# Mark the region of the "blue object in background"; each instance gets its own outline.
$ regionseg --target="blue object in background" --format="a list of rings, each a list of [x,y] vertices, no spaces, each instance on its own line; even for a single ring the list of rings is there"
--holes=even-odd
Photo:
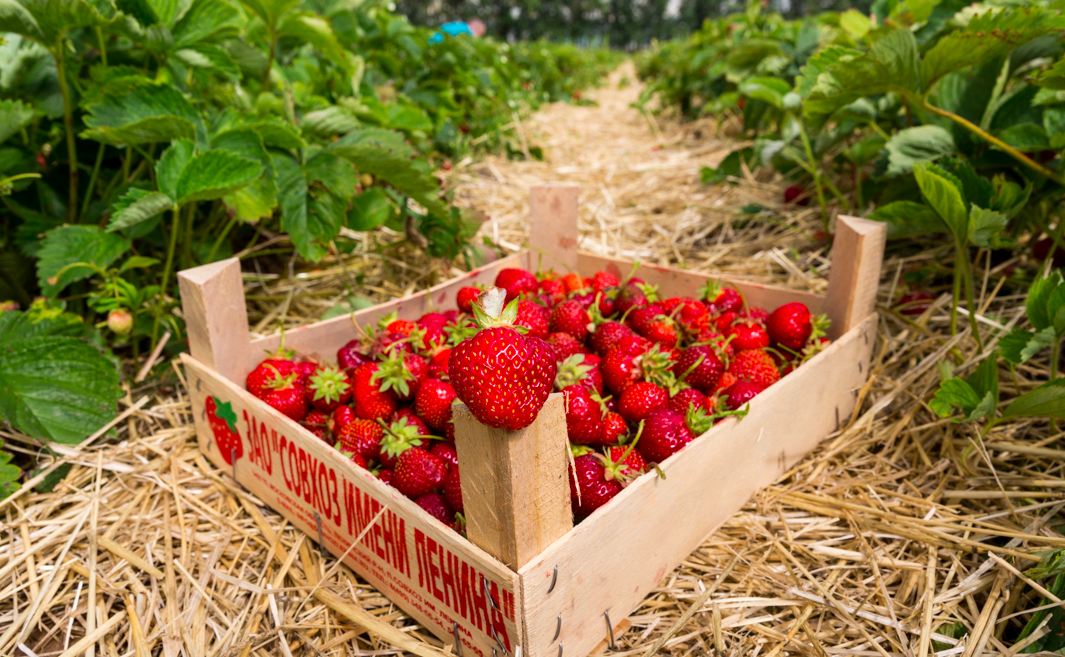
[[[476,36],[465,21],[456,21],[441,25],[440,30],[450,36],[455,37],[462,35]],[[443,35],[440,31],[430,36],[429,43],[439,43],[443,41]]]

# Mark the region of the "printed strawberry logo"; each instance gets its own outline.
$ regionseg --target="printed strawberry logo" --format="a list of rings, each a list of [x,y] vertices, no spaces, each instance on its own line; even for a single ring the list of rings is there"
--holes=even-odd
[[[237,417],[229,402],[219,402],[212,396],[208,396],[205,403],[207,416],[218,447],[221,452],[223,458],[228,465],[232,465],[235,459],[240,458],[243,454],[242,442],[236,426]]]

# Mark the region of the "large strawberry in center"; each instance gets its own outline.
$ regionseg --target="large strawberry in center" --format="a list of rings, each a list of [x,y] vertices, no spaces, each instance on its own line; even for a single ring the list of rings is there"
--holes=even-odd
[[[481,423],[492,427],[516,430],[529,426],[535,419],[550,394],[557,371],[556,356],[542,339],[523,335],[514,325],[518,310],[516,300],[505,307],[506,291],[500,288],[491,288],[480,297],[473,307],[476,323],[482,330],[453,349],[449,362],[449,375],[458,397]]]

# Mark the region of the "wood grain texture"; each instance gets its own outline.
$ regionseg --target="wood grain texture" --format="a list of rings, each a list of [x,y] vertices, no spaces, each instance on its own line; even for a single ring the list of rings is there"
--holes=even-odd
[[[749,305],[763,307],[771,311],[787,302],[798,301],[805,303],[814,314],[821,313],[825,298],[815,294],[748,282],[733,277],[713,275],[654,265],[641,265],[635,269],[635,275],[654,285],[658,285],[663,296],[689,296],[700,299],[699,289],[710,279],[733,286],[740,291]],[[621,280],[627,278],[632,270],[632,261],[581,252],[578,272],[586,278],[601,270],[613,273]]]
[[[561,274],[576,270],[578,266],[578,208],[579,186],[575,184],[561,183],[549,183],[533,186],[530,191],[530,231],[529,244],[533,254],[533,271],[554,269]]]
[[[489,655],[502,644],[512,655],[522,639],[520,587],[517,574],[434,518],[401,493],[343,457],[339,452],[237,385],[217,376],[211,369],[186,354],[182,354],[200,449],[213,463],[317,542],[319,517],[326,549],[339,556],[347,552],[344,562],[407,613],[445,642],[454,643],[454,623],[458,624],[465,654]],[[231,409],[236,418],[235,429],[241,448],[233,464],[227,463],[215,442],[226,429],[207,415],[208,398],[218,410]]]
[[[874,311],[887,233],[886,223],[855,217],[840,215],[837,219],[828,287],[824,309],[831,322],[829,337],[835,339],[844,334]]]
[[[443,310],[455,308],[455,296],[460,288],[476,284],[492,285],[499,270],[510,267],[529,268],[531,255],[525,250],[471,271],[461,276],[411,296],[380,304],[354,313],[355,321],[363,327],[375,324],[378,319],[392,312],[396,312],[399,318],[414,321],[431,310]],[[346,315],[286,331],[285,338],[286,346],[294,350],[298,355],[324,363],[336,363],[336,350],[358,335],[352,323],[352,316]],[[280,343],[280,334],[275,334],[252,341],[251,346],[249,371],[263,359],[265,351],[275,350]]]
[[[480,423],[463,404],[453,406],[453,414],[468,537],[476,545],[516,571],[573,528],[568,477],[568,445],[563,394],[556,393],[551,395],[534,423],[522,430],[510,431],[488,427]]]
[[[247,374],[255,364],[249,366],[250,342],[249,329],[239,259],[232,258],[179,272],[178,278],[183,314],[187,328],[190,350],[194,358],[212,368],[222,376],[243,385]]]
[[[740,420],[728,419],[661,464],[666,480],[652,473],[642,476],[609,503],[580,524],[519,571],[522,579],[526,654],[535,657],[557,656],[560,641],[566,655],[585,655],[607,636],[604,612],[616,623],[625,618],[676,565],[747,501],[756,490],[772,482],[838,427],[838,422],[851,413],[859,386],[866,380],[877,320],[874,315],[751,402],[749,414]],[[558,640],[552,640],[560,613],[563,625]],[[548,593],[556,566],[559,572],[555,589]]]

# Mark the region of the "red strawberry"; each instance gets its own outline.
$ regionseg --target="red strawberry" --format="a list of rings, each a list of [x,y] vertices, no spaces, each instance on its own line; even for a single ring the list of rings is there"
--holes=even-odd
[[[574,515],[579,518],[585,517],[611,500],[622,490],[621,482],[613,478],[607,478],[606,469],[598,454],[586,454],[575,458],[572,466],[574,473],[570,478],[571,498]]]
[[[811,336],[817,337],[823,334],[827,319],[819,318],[812,320],[809,310],[806,305],[799,302],[791,302],[778,308],[770,314],[766,324],[769,335],[773,343],[796,352],[800,351]]]
[[[349,460],[358,466],[366,470],[368,466],[367,460],[359,454],[355,453],[350,455]]]
[[[749,401],[765,389],[763,387],[755,383],[747,381],[738,381],[721,393],[729,410],[735,411],[741,408]]]
[[[337,360],[339,367],[348,370],[353,370],[366,363],[372,361],[371,357],[363,350],[363,343],[358,338],[350,341],[338,350],[337,355]]]
[[[368,363],[361,366],[352,373],[351,377],[353,394],[353,407],[358,418],[374,420],[389,418],[395,411],[398,405],[396,397],[391,391],[381,391],[382,382],[375,377],[380,367],[377,363]]]
[[[541,298],[545,295],[549,298],[551,307],[559,303],[565,299],[566,293],[565,287],[559,279],[544,279],[539,282],[539,289],[541,293]]]
[[[353,409],[349,406],[341,406],[334,410],[330,419],[329,424],[330,429],[334,434],[338,434],[346,425],[357,418]]]
[[[347,403],[351,397],[351,386],[349,376],[337,368],[330,366],[321,369],[310,377],[306,390],[307,401],[316,409],[321,411],[330,412]]]
[[[375,456],[384,468],[395,468],[397,461],[401,454],[410,449],[416,448],[427,449],[430,439],[425,432],[423,424],[410,418],[400,417],[385,428],[380,442],[378,451]]]
[[[459,309],[467,314],[472,313],[472,305],[483,291],[478,287],[470,287],[461,287],[456,295],[456,303]]]
[[[295,372],[280,378],[276,378],[268,384],[263,392],[262,400],[283,414],[299,422],[303,420],[309,411],[304,386],[299,383],[299,373]]]
[[[504,289],[506,293],[506,302],[509,302],[516,298],[523,293],[535,293],[539,286],[537,279],[532,273],[522,269],[514,268],[507,268],[499,271],[495,280],[495,286]]]
[[[381,469],[377,474],[378,479],[383,483],[391,485],[394,477],[394,471],[390,469]]]
[[[527,328],[526,336],[544,339],[548,337],[550,312],[543,306],[535,302],[523,299],[518,301],[517,314],[515,325]]]
[[[591,279],[591,286],[594,292],[599,293],[603,293],[610,288],[619,286],[620,282],[616,275],[603,271],[597,271]]]
[[[764,327],[769,317],[769,313],[765,308],[754,306],[744,310],[739,313],[739,316],[748,320],[756,322]]]
[[[568,437],[572,443],[583,445],[597,444],[601,439],[601,422],[602,412],[598,403],[593,400],[587,388],[581,385],[571,385],[562,390],[565,396],[566,418]]]
[[[432,454],[443,461],[447,467],[448,471],[458,467],[458,460],[456,448],[453,444],[441,441],[434,441],[429,451]]]
[[[632,283],[631,281],[621,289],[615,301],[615,311],[624,314],[636,308],[645,306],[649,303],[648,298],[643,289],[637,284]]]
[[[638,422],[644,419],[655,410],[666,407],[669,401],[669,393],[663,388],[650,382],[637,382],[625,389],[620,396],[618,412],[627,422]]]
[[[428,426],[438,431],[445,431],[447,426],[452,424],[452,404],[456,397],[456,391],[450,383],[434,379],[425,379],[419,387],[415,396],[414,408],[416,413],[423,419]]]
[[[583,342],[589,331],[588,326],[591,322],[591,318],[581,304],[573,300],[567,300],[555,306],[550,315],[550,333],[566,333],[572,336],[579,342]]]
[[[602,417],[599,445],[613,445],[621,441],[628,434],[628,427],[623,417],[617,412],[609,411]]]
[[[364,419],[357,419],[344,426],[338,435],[337,447],[341,452],[358,454],[367,461],[377,458],[384,431],[380,425],[373,421]]]
[[[725,369],[725,365],[714,347],[710,345],[694,345],[682,351],[677,361],[675,369],[680,379],[693,387],[703,391],[712,389],[717,383]]]
[[[484,294],[474,306],[474,313],[482,330],[453,350],[449,365],[449,373],[457,395],[481,423],[494,427],[515,430],[529,426],[535,419],[551,391],[557,371],[554,355],[543,340],[522,335],[511,326],[517,314],[517,304],[504,305],[505,291],[494,287]]]
[[[269,358],[261,362],[246,378],[246,386],[249,392],[256,397],[261,399],[269,388],[278,381],[290,376],[295,380],[299,375],[295,363],[289,360]]]
[[[592,391],[602,392],[602,380],[597,367],[598,363],[585,360],[591,358],[598,358],[590,354],[576,354],[568,357],[558,365],[558,371],[554,383],[556,388],[560,390],[573,385],[580,384]]]
[[[418,431],[417,435],[423,436],[427,435],[431,435],[430,429],[426,423],[415,412],[411,407],[405,407],[397,410],[393,415],[391,419],[391,423],[395,423],[405,418],[408,425],[414,426]]]
[[[441,522],[445,524],[450,525],[454,519],[454,512],[444,497],[440,494],[435,492],[423,495],[414,500],[417,505]]]
[[[392,485],[409,498],[414,499],[433,491],[440,487],[443,482],[446,472],[445,464],[437,457],[422,449],[415,447],[405,451],[399,456],[394,471]]]
[[[726,311],[717,316],[717,317],[714,321],[714,326],[719,332],[726,333],[739,316],[738,312]]]
[[[568,358],[573,355],[586,353],[586,350],[581,342],[568,333],[557,332],[549,334],[545,342],[547,346],[551,351],[554,356],[557,363],[563,362]]]
[[[649,462],[660,463],[673,454],[684,448],[694,437],[685,422],[684,416],[667,408],[663,408],[652,412],[645,420],[641,438],[638,445],[638,449],[645,460]]]
[[[310,378],[314,376],[319,370],[317,363],[309,361],[304,361],[300,362],[296,362],[295,365],[296,370],[299,375],[298,381],[301,386],[305,387],[309,384]]]
[[[641,379],[643,374],[636,356],[630,354],[619,348],[614,348],[605,354],[601,367],[601,371],[605,385],[615,394],[619,394]]]
[[[623,464],[629,468],[629,472],[635,474],[641,474],[647,471],[647,464],[645,460],[637,449],[631,449],[626,445],[608,447],[606,451],[609,458],[616,463]]]
[[[744,306],[743,296],[734,288],[720,286],[716,281],[708,280],[700,292],[710,314],[714,317],[726,312],[739,312]]]
[[[462,513],[464,509],[461,490],[461,481],[460,472],[458,467],[452,467],[449,471],[445,479],[444,486],[444,494],[450,506],[458,513]]]
[[[659,314],[643,325],[642,329],[640,332],[643,336],[654,342],[671,347],[677,344],[678,338],[677,328],[675,322],[665,315]]]
[[[726,371],[719,380],[716,386],[706,394],[713,396],[718,394],[727,389],[738,381],[735,375]]]
[[[677,392],[670,400],[668,406],[670,409],[682,415],[687,415],[689,408],[701,408],[708,413],[712,411],[712,406],[710,401],[704,394],[693,388],[687,388]]]
[[[727,371],[737,378],[735,379],[748,381],[758,384],[764,388],[779,380],[780,376],[778,369],[772,359],[766,352],[759,350],[751,350],[738,352],[730,363]]]
[[[381,325],[387,332],[399,334],[406,337],[410,336],[417,326],[414,322],[408,320],[394,319],[395,314],[393,312],[392,317],[393,319],[387,318],[381,322]]]
[[[237,417],[231,406],[230,402],[218,402],[214,396],[208,396],[205,401],[205,411],[217,446],[223,459],[228,465],[232,465],[235,459],[239,459],[243,454],[242,442],[237,429]]]
[[[450,348],[443,348],[433,356],[429,364],[427,377],[435,379],[446,379],[449,359],[452,349]]]
[[[380,359],[393,350],[400,350],[411,353],[414,351],[409,336],[400,333],[384,332],[376,337],[373,341],[370,347],[370,355],[375,359]]]
[[[310,411],[301,424],[305,428],[317,437],[330,445],[334,444],[329,426],[330,417],[328,413],[315,409]]]
[[[690,298],[682,298],[678,300],[679,312],[675,312],[675,309],[671,308],[663,302],[669,313],[690,333],[696,333],[709,327],[709,312],[706,306],[702,303]]]
[[[741,351],[755,349],[763,349],[769,346],[770,340],[768,332],[759,324],[750,320],[741,320],[730,327],[726,335],[731,338],[731,342],[736,351]]]
[[[378,364],[378,368],[372,377],[374,381],[380,382],[380,388],[382,392],[391,390],[399,399],[406,400],[412,399],[417,388],[421,381],[425,379],[428,373],[428,363],[422,356],[398,350],[393,350]]]
[[[579,275],[575,273],[569,273],[564,275],[561,280],[567,293],[571,293],[583,289],[587,286],[584,279]]]

